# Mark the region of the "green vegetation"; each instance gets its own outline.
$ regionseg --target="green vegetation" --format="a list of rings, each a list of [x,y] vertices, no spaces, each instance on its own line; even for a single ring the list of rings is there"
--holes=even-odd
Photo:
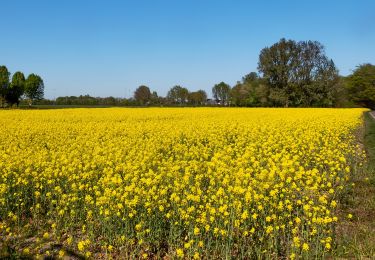
[[[215,85],[212,90],[213,96],[218,102],[219,104],[224,105],[228,105],[228,104],[230,97],[231,87],[227,84],[223,82],[219,82],[221,83]]]
[[[20,99],[24,96],[28,101],[29,106],[31,106],[33,102],[43,99],[44,93],[44,85],[43,81],[41,77],[35,74],[30,74],[26,79],[22,72],[15,72],[10,82],[10,73],[6,66],[0,66],[0,101],[1,107],[7,106],[11,107],[15,104],[18,106],[20,102]]]
[[[261,72],[269,87],[269,99],[272,104],[285,107],[292,106],[296,107],[301,106],[305,107],[316,106],[333,106],[333,92],[338,81],[338,72],[333,61],[329,59],[325,54],[323,45],[316,41],[304,41],[296,42],[292,40],[282,39],[270,47],[267,47],[262,50],[259,57],[258,70]]]
[[[167,101],[168,99],[170,103],[174,104],[178,104],[182,105],[186,103],[189,95],[189,91],[187,88],[176,85],[169,90],[167,96]]]
[[[375,212],[375,119],[368,113],[365,114],[364,143],[364,147],[367,153],[368,159],[365,169],[361,174],[353,177],[353,187],[350,192],[345,198],[340,216],[341,219],[346,219],[337,228],[337,247],[332,256],[338,257],[362,259],[375,259],[375,224],[374,220]]]
[[[25,96],[28,101],[30,107],[32,105],[34,101],[42,99],[44,94],[44,85],[43,81],[40,76],[34,74],[30,74],[27,79],[25,85]]]
[[[354,72],[354,73],[347,78],[347,84],[350,97],[356,102],[370,108],[375,109],[375,66],[370,64],[364,64],[359,66]]]

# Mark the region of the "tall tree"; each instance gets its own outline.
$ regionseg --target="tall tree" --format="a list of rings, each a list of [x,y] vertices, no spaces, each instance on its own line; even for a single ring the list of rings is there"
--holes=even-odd
[[[296,68],[294,73],[297,96],[299,99],[299,104],[306,106],[332,106],[334,98],[333,95],[339,81],[338,71],[333,61],[326,56],[323,45],[316,41],[302,41],[297,43],[298,53],[298,58]]]
[[[242,82],[245,83],[251,83],[258,80],[259,79],[259,75],[255,72],[250,72],[250,73],[246,75],[242,78]]]
[[[42,99],[44,95],[44,83],[41,77],[35,74],[30,74],[27,78],[25,84],[25,95],[28,100],[30,106],[32,105],[34,101]]]
[[[137,102],[141,105],[147,104],[151,99],[151,93],[150,89],[146,86],[142,85],[138,87],[134,93],[134,97]]]
[[[154,104],[160,104],[160,99],[157,92],[155,91],[154,90],[151,94],[151,103]]]
[[[9,87],[10,82],[9,81],[10,74],[6,66],[0,66],[0,95],[1,107],[3,107],[5,102],[5,98]]]
[[[375,65],[369,64],[363,64],[357,67],[353,74],[347,77],[346,82],[347,80],[347,85],[348,91],[350,96],[353,101],[359,104],[370,108],[375,110]]]
[[[230,93],[231,89],[230,85],[227,84],[223,82],[219,82],[221,83],[214,85],[213,89],[212,87],[212,92],[214,99],[222,105],[224,106],[229,104]]]
[[[275,103],[282,104],[285,106],[289,106],[291,96],[294,91],[294,86],[291,81],[292,81],[291,72],[296,63],[297,56],[296,43],[295,41],[282,39],[277,43],[276,43],[270,47],[267,47],[261,50],[259,57],[258,68],[259,72],[263,74],[263,77],[265,77],[273,91],[271,97]]]
[[[188,99],[189,93],[188,89],[180,86],[178,85],[176,85],[169,90],[167,94],[167,98],[174,103],[182,104],[186,103]]]
[[[247,101],[249,97],[250,93],[250,90],[247,85],[242,83],[243,82],[237,82],[237,83],[231,90],[230,94],[231,98],[231,102],[236,106],[245,106],[247,105]]]
[[[194,92],[189,93],[188,99],[190,104],[197,105],[202,105],[206,102],[207,98],[207,95],[205,91],[203,90],[199,90]]]
[[[268,97],[267,93],[263,93],[262,84],[262,80],[256,72],[251,72],[243,77],[242,78],[242,82],[238,82],[231,90],[231,101],[234,105],[239,106],[264,106],[264,103]]]
[[[20,97],[24,94],[25,88],[25,78],[23,73],[21,72],[17,72],[13,74],[11,83],[7,92],[5,96],[5,98],[7,102],[11,107],[14,103],[15,104],[19,105],[19,101]]]
[[[332,90],[338,82],[338,72],[332,60],[328,59],[325,53],[323,45],[316,41],[304,41],[296,42],[292,40],[282,39],[270,47],[263,48],[259,56],[258,69],[259,71],[267,81],[270,87],[270,99],[272,99],[275,105],[292,106],[332,105]]]

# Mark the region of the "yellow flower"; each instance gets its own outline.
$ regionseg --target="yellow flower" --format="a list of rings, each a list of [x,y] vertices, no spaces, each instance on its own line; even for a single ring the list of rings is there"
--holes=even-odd
[[[266,231],[267,234],[273,233],[271,232],[274,230],[272,226],[267,226]]]
[[[58,254],[60,258],[64,257],[65,253],[65,251],[63,250],[59,250]]]
[[[182,258],[184,257],[184,253],[182,248],[181,250],[180,248],[176,250],[177,257]]]
[[[40,110],[0,110],[1,129],[0,134],[0,216],[0,229],[6,239],[17,237],[17,222],[30,212],[30,222],[40,221],[52,227],[53,234],[65,234],[67,247],[75,244],[72,235],[78,224],[81,239],[76,241],[78,249],[83,256],[90,254],[90,238],[100,241],[114,241],[113,246],[105,246],[101,249],[114,252],[121,247],[141,247],[141,252],[151,257],[146,249],[149,245],[161,243],[162,235],[171,232],[170,236],[179,238],[169,246],[176,249],[175,257],[198,258],[213,255],[218,258],[226,257],[216,253],[212,254],[210,246],[205,247],[206,241],[220,240],[224,244],[230,240],[237,241],[239,247],[244,246],[245,236],[256,242],[250,253],[264,252],[270,255],[277,253],[270,237],[279,232],[293,235],[292,242],[280,250],[289,252],[289,258],[296,258],[296,254],[317,247],[314,241],[321,239],[324,247],[330,251],[335,228],[331,224],[339,221],[335,214],[339,198],[366,157],[354,134],[363,126],[363,109],[253,108],[152,108],[142,109],[120,108]],[[111,231],[111,237],[105,237],[105,228],[122,227]],[[51,233],[42,234],[43,238],[50,238]],[[350,213],[346,219],[354,218]]]
[[[66,240],[68,245],[71,245],[73,240],[73,238],[72,237],[68,237],[67,240]]]
[[[83,251],[85,247],[85,245],[84,241],[80,241],[77,246],[78,246],[78,250],[81,251]]]
[[[298,237],[293,237],[293,243],[295,247],[299,247],[300,245],[300,238]]]
[[[303,243],[302,248],[304,251],[309,251],[309,245],[307,243]]]

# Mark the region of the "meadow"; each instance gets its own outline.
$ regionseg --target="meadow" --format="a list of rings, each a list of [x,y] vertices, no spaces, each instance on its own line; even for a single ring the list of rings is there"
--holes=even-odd
[[[0,136],[0,234],[4,243],[13,244],[16,251],[29,256],[54,255],[61,258],[71,252],[89,258],[105,257],[142,258],[188,258],[192,259],[211,258],[296,258],[325,257],[335,246],[335,228],[342,220],[337,214],[341,200],[351,186],[351,177],[362,170],[365,154],[359,142],[363,125],[363,109],[223,108],[101,108],[95,109],[78,108],[53,110],[0,110],[1,131]]]

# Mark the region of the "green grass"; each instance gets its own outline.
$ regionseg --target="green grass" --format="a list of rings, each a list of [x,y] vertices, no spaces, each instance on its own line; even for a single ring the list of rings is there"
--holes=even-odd
[[[370,116],[368,112],[365,115],[365,125],[366,123],[365,132],[365,136],[364,141],[365,145],[368,155],[369,159],[368,164],[369,168],[374,172],[375,168],[375,119]]]
[[[354,186],[347,196],[340,210],[339,217],[343,220],[337,228],[337,247],[333,253],[333,258],[366,259],[375,259],[375,171],[375,119],[371,117],[369,113],[364,114],[365,126],[363,136],[363,147],[366,151],[367,157],[367,161],[363,171],[359,174],[353,177]],[[352,214],[354,218],[348,219],[348,214]]]

